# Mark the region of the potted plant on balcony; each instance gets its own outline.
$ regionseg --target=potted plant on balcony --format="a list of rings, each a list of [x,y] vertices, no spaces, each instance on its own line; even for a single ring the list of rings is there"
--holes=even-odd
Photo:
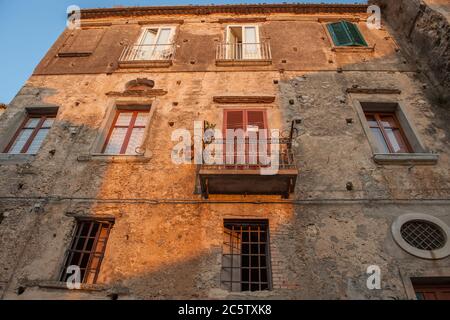
[[[209,122],[210,121],[205,120],[204,123],[204,133],[209,130],[215,130],[216,126],[217,125]],[[209,135],[204,135],[204,144],[207,145],[211,144],[215,139],[214,134],[207,134]]]

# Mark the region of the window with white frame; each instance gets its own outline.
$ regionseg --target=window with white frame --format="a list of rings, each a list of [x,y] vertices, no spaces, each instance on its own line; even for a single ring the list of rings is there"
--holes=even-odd
[[[261,47],[259,33],[259,29],[257,25],[231,25],[227,26],[226,39],[226,58],[235,60],[256,59],[261,59]]]
[[[142,32],[133,50],[132,49],[130,60],[144,60],[148,61],[157,60],[169,60],[173,57],[174,48],[173,41],[175,33],[175,27],[171,26],[166,26],[162,27],[145,27]]]

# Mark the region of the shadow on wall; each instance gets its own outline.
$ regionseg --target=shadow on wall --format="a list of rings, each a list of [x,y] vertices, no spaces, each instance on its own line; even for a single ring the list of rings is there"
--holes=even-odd
[[[111,285],[133,288],[132,296],[144,298],[228,297],[228,293],[218,290],[220,278],[223,218],[230,215],[266,218],[271,218],[271,241],[278,250],[271,260],[281,266],[277,282],[280,286],[294,282],[292,297],[306,297],[295,266],[289,263],[292,255],[300,254],[297,250],[306,243],[301,239],[288,250],[282,248],[296,232],[292,226],[305,226],[296,219],[298,213],[292,204],[286,204],[274,214],[273,206],[249,205],[230,209],[224,213],[217,206],[215,215],[210,214],[209,208],[191,204],[164,206],[154,202],[144,205],[126,204],[127,199],[152,198],[199,200],[199,196],[191,194],[195,178],[194,165],[173,171],[169,150],[164,154],[155,154],[149,163],[138,163],[106,161],[78,161],[78,156],[87,152],[98,133],[98,114],[89,114],[86,119],[70,110],[76,121],[58,120],[67,116],[68,106],[63,106],[58,114],[56,124],[35,159],[28,165],[28,173],[18,174],[16,166],[1,166],[5,178],[3,183],[16,180],[24,186],[19,190],[12,190],[18,186],[5,186],[6,196],[17,197],[58,197],[65,205],[46,204],[44,212],[35,218],[41,226],[35,229],[35,221],[21,227],[21,233],[30,234],[30,242],[24,242],[18,233],[7,248],[12,251],[24,249],[25,255],[18,254],[14,257],[23,270],[13,269],[20,276],[30,271],[35,278],[49,277],[54,279],[70,241],[71,217],[64,217],[67,211],[88,215],[110,214],[117,218],[109,240],[100,279],[111,280]],[[388,82],[384,73],[367,80],[367,74],[355,72],[350,75],[346,73],[311,73],[294,75],[292,71],[283,74],[279,89],[282,103],[281,112],[284,119],[303,118],[305,131],[312,137],[326,140],[343,138],[352,131],[344,119],[357,117],[346,95],[346,89],[356,84],[362,87],[396,87],[399,76],[403,85],[406,78],[412,83],[418,81],[408,76],[391,75]],[[439,142],[447,145],[450,138],[450,116],[445,108],[431,103],[431,114],[425,115],[431,124],[424,130],[445,132],[446,137]],[[12,108],[41,103],[49,96],[58,93],[54,89],[25,87],[12,103]],[[302,184],[309,180],[308,188],[321,192],[324,185],[336,188],[341,178],[322,177],[318,169],[318,178],[301,172],[297,187],[303,191]],[[312,155],[299,154],[300,167],[306,168],[329,152],[317,148]],[[369,152],[366,140],[359,137],[353,143],[355,148],[339,156],[349,159],[354,151],[363,154]],[[31,271],[25,266],[36,259],[48,268],[46,261],[52,261],[52,270]],[[346,66],[342,69],[358,69],[369,62],[375,64],[398,57],[393,55]],[[157,132],[147,139],[171,146],[169,134]],[[71,137],[69,127],[80,127],[78,134]],[[338,191],[345,196],[349,193],[342,182]],[[307,138],[301,135],[298,140],[300,151]],[[51,222],[65,220],[64,230]],[[417,110],[427,109],[429,104],[419,104]],[[156,114],[153,120],[167,123]],[[321,273],[316,280],[324,281],[325,274]],[[95,203],[94,199],[115,200]],[[328,161],[324,166],[336,171]],[[289,99],[295,99],[295,105],[289,106]],[[240,197],[240,201],[250,201],[249,197]],[[304,199],[300,191],[295,199]],[[288,271],[283,270],[283,265],[290,265]],[[217,197],[226,202],[229,197]],[[346,284],[342,284],[338,290],[343,290]]]

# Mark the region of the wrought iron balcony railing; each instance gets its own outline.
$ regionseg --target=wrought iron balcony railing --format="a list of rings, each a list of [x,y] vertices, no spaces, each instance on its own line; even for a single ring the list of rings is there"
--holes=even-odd
[[[119,63],[133,62],[148,61],[169,61],[173,58],[175,51],[175,44],[156,44],[154,45],[132,45],[125,47],[119,59]]]
[[[278,194],[287,199],[294,191],[298,174],[298,170],[295,164],[292,150],[291,139],[268,140],[254,142],[247,139],[239,141],[237,138],[233,146],[226,147],[222,143],[222,147],[214,145],[224,141],[214,140],[204,146],[204,151],[209,151],[203,154],[204,164],[201,165],[199,172],[201,191],[204,198],[208,198],[210,194],[269,195]],[[219,154],[213,154],[214,159],[222,159],[222,161],[205,161],[205,154],[213,153],[216,149]]]
[[[258,43],[222,43],[217,45],[216,56],[216,61],[239,61],[256,60],[271,61],[272,57],[271,54],[271,50],[269,42],[262,42]]]
[[[222,159],[221,163],[209,164],[203,164],[202,169],[229,170],[248,170],[257,169],[274,166],[281,170],[286,169],[295,169],[294,155],[292,149],[292,140],[288,138],[258,140],[254,141],[246,138],[244,139],[235,139],[234,144],[229,147],[233,151],[227,151],[227,144],[225,140],[221,140],[215,139],[208,144],[204,144],[204,148],[208,147],[211,150],[222,150],[220,154],[211,154],[212,159]],[[276,158],[274,152],[278,152]],[[222,147],[217,148],[220,143]]]

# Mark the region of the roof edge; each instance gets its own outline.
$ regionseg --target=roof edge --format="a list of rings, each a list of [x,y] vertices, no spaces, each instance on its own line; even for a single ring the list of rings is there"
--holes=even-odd
[[[257,14],[282,13],[310,14],[321,13],[366,13],[368,4],[302,4],[249,4],[227,5],[206,5],[160,6],[127,7],[84,9],[81,10],[81,19],[90,19],[110,17],[114,17],[156,15],[177,15],[181,14],[204,15],[219,13]]]

